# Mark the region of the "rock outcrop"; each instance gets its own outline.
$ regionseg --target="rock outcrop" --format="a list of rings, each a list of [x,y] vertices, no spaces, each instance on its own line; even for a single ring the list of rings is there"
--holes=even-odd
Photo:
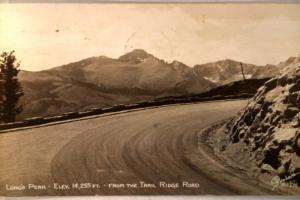
[[[245,109],[231,122],[230,129],[230,138],[233,143],[244,142],[249,148],[262,171],[276,175],[283,179],[300,185],[300,56],[282,69],[278,76],[269,80],[262,87],[258,89],[257,94],[249,102]]]

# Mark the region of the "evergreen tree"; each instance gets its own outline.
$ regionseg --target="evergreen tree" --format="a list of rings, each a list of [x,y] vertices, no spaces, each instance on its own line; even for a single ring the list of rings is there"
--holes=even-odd
[[[3,75],[0,69],[0,124],[3,120],[2,121],[3,106],[4,92],[3,83],[4,79],[3,81]]]
[[[20,64],[18,63],[13,51],[9,53],[5,52],[1,54],[0,59],[1,57],[0,64],[0,74],[2,74],[2,89],[1,93],[2,99],[2,103],[0,113],[1,111],[0,116],[3,122],[13,122],[16,120],[16,116],[20,113],[22,112],[22,106],[18,104],[18,102],[20,98],[24,94],[20,83],[17,76],[20,70],[19,69]]]

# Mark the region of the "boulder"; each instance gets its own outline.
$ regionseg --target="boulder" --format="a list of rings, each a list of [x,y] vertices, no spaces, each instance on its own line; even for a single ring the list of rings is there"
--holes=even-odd
[[[272,79],[266,82],[264,86],[265,86],[265,90],[268,91],[274,89],[276,87],[278,80],[275,78]]]
[[[300,94],[298,93],[293,93],[289,95],[288,98],[288,102],[294,106],[299,108],[300,102]]]
[[[291,93],[296,92],[300,90],[300,79],[298,80],[297,81],[297,82],[290,87],[289,92]]]
[[[284,118],[288,119],[292,119],[293,117],[299,113],[299,109],[296,107],[289,107],[285,110],[284,114]]]

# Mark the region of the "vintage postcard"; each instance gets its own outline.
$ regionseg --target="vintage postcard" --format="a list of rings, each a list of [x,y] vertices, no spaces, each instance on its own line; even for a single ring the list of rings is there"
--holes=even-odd
[[[22,196],[163,195],[300,195],[300,4],[296,1],[288,3],[228,3],[174,2],[164,3],[72,2],[33,3],[24,1],[0,1],[0,197]]]

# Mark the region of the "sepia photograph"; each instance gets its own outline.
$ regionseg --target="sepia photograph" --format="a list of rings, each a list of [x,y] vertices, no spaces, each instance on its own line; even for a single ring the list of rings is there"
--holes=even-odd
[[[300,1],[285,2],[207,2],[94,2],[89,3],[56,1],[45,3],[0,0],[0,197],[92,196],[177,195],[259,195],[300,196]]]

